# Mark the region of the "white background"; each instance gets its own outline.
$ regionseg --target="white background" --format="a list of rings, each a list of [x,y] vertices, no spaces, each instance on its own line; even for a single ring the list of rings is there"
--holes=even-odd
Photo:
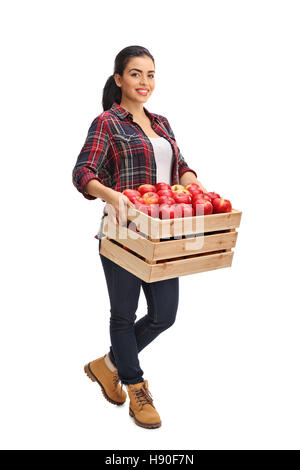
[[[1,174],[2,211],[1,260],[1,448],[16,449],[299,449],[300,391],[299,366],[299,206],[297,165],[299,158],[299,40],[299,1],[156,1],[146,2],[58,1],[34,1],[1,3]],[[109,347],[109,301],[96,238],[104,202],[86,200],[73,185],[70,176],[92,120],[101,113],[102,91],[118,52],[131,44],[147,47],[156,59],[156,89],[146,106],[150,111],[167,116],[184,157],[206,187],[231,200],[234,207],[243,211],[232,267],[180,278],[180,302],[176,323],[140,353],[140,361],[162,421],[162,428],[150,431],[136,426],[128,413],[128,400],[123,407],[114,407],[104,399],[97,384],[90,383],[83,371],[84,364],[106,353]],[[137,317],[146,314],[146,302],[142,292]]]

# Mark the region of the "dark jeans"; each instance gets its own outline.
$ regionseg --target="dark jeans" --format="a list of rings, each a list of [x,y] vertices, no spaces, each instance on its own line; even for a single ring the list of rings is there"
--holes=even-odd
[[[144,381],[143,376],[143,371],[140,366],[138,353],[150,343],[162,332],[171,326],[175,321],[179,299],[179,277],[151,283],[145,282],[99,253],[106,279],[110,301],[110,335],[111,339],[110,358],[118,370],[119,378],[123,384],[133,384]],[[144,292],[147,303],[147,314],[135,322],[141,286]],[[101,238],[99,244],[99,252],[101,245]]]

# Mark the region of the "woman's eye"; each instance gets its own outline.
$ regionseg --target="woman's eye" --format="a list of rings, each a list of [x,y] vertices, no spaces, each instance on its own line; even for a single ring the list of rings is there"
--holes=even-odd
[[[134,76],[138,75],[138,73],[134,73],[130,76]],[[154,75],[152,74],[148,75],[152,78],[154,78]]]

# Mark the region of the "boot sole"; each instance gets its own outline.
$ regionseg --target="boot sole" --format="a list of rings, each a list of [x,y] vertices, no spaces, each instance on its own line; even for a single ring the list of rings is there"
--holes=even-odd
[[[129,415],[134,418],[135,423],[139,426],[145,428],[150,429],[157,428],[161,427],[161,422],[157,423],[153,423],[149,424],[143,423],[137,420],[135,416],[133,411],[129,407]]]
[[[118,402],[110,398],[106,392],[104,387],[98,379],[93,373],[90,368],[90,363],[89,363],[84,366],[84,370],[89,379],[93,382],[97,382],[100,385],[102,393],[106,400],[110,402],[112,404],[119,406],[124,404],[126,400],[123,402]]]

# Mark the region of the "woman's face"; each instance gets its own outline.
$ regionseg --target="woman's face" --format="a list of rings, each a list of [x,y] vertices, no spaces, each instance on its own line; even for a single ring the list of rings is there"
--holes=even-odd
[[[121,87],[122,95],[122,101],[132,101],[136,103],[145,103],[151,95],[155,87],[155,69],[154,64],[151,58],[147,56],[135,57],[130,59],[121,77],[119,74],[113,74],[117,85]],[[140,92],[136,91],[140,88],[142,89]],[[145,93],[142,93],[144,88]]]

